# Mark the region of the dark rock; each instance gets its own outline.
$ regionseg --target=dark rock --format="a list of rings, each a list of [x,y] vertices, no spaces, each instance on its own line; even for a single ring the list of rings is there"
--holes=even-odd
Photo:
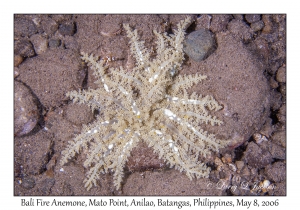
[[[61,44],[61,40],[57,39],[50,39],[49,42],[49,47],[52,48],[56,48],[60,46]]]
[[[251,137],[255,132],[259,130],[269,116],[270,104],[269,92],[270,90],[269,85],[263,74],[263,69],[259,67],[257,58],[252,56],[252,54],[241,41],[236,39],[235,39],[229,31],[216,34],[218,46],[217,50],[205,60],[199,63],[199,67],[194,70],[199,69],[208,77],[203,84],[197,87],[193,87],[191,92],[196,91],[205,95],[209,95],[213,91],[214,97],[222,99],[230,96],[230,101],[219,101],[224,108],[220,112],[219,116],[223,119],[226,125],[218,126],[209,128],[209,132],[218,134],[224,136],[226,139],[230,139],[230,143],[229,147],[235,148],[241,145]],[[230,137],[225,137],[230,134]],[[244,101],[243,104],[239,102]]]
[[[235,36],[242,40],[244,41],[242,42],[249,43],[247,42],[251,41],[253,34],[253,30],[244,22],[239,20],[233,19],[232,21],[228,23],[228,30]]]
[[[22,180],[22,182],[21,186],[26,189],[32,189],[35,185],[35,180],[33,178],[29,177],[24,177]]]
[[[59,29],[58,29],[61,35],[66,35],[73,36],[76,32],[76,26],[74,22],[70,21],[67,21],[59,25]]]
[[[15,55],[19,55],[23,57],[31,57],[35,55],[35,51],[34,51],[32,43],[29,40],[25,39],[19,39],[21,40],[16,40],[14,44],[14,53]]]
[[[248,23],[253,23],[259,21],[261,19],[261,15],[255,14],[246,14],[245,16],[245,20],[246,19]]]
[[[15,92],[14,97],[14,128],[15,136],[22,136],[29,133],[29,132],[33,130],[37,123],[39,118],[39,113],[35,98],[33,96],[28,88],[20,82],[16,81],[14,83],[14,88]]]
[[[29,37],[34,34],[37,33],[37,29],[33,21],[23,18],[16,17],[14,20],[14,32],[15,36],[28,37]]]
[[[219,173],[220,179],[222,179],[226,178],[226,175],[224,171],[220,171]]]
[[[193,32],[187,36],[183,44],[185,53],[194,60],[198,62],[205,59],[215,51],[216,47],[216,43],[215,38],[213,33],[206,29],[200,29],[200,30]]]
[[[245,150],[243,160],[250,166],[256,168],[261,168],[266,166],[272,162],[272,156],[269,151],[268,151],[265,149],[263,149],[253,142],[250,142],[247,147],[246,152]]]

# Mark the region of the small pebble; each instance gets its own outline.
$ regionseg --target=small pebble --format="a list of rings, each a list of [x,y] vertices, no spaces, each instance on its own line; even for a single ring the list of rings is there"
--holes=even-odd
[[[253,142],[250,142],[247,146],[247,148],[245,152],[242,160],[246,163],[248,164],[248,166],[252,167],[253,171],[254,169],[256,170],[260,168],[262,168],[268,165],[273,161],[272,156],[266,149],[262,149],[260,146]],[[253,172],[254,174],[254,171]]]
[[[233,16],[234,18],[239,20],[243,20],[243,15],[239,14],[234,14]]]
[[[283,124],[286,124],[286,116],[284,115],[282,115],[278,113],[277,112],[276,116],[279,122]]]
[[[270,52],[270,51],[268,43],[265,39],[261,38],[256,38],[254,42],[256,46],[258,54],[262,56],[263,58],[263,59],[267,60],[268,56],[269,58]]]
[[[49,47],[52,48],[56,48],[60,46],[61,44],[61,40],[57,39],[51,39],[49,42]]]
[[[261,189],[263,193],[264,191],[264,193],[268,191],[268,189],[271,184],[272,183],[268,180],[263,180],[265,181],[260,182],[259,186]]]
[[[220,158],[216,157],[214,161],[214,163],[218,166],[223,166],[223,164]]]
[[[38,109],[33,97],[30,91],[26,86],[19,82],[15,81],[14,84],[14,88],[15,92],[14,97],[14,127],[15,135],[18,136],[22,136],[29,133],[36,125],[38,121],[39,115]]]
[[[48,18],[42,21],[42,25],[43,29],[47,35],[53,35],[58,29],[58,25],[55,21],[50,18]]]
[[[272,138],[271,136],[273,142],[284,147],[286,147],[286,131],[279,131],[275,132],[272,136]]]
[[[257,31],[258,31],[262,30],[264,26],[264,22],[262,21],[257,21],[259,22],[252,23],[251,26],[252,30],[256,32]]]
[[[227,163],[231,163],[232,162],[232,158],[230,154],[226,153],[224,156],[223,158],[222,156],[222,162],[226,164]]]
[[[268,15],[262,15],[262,21],[263,21],[265,26],[264,27],[262,32],[266,34],[267,34],[271,33],[273,28],[273,24],[271,20],[271,15],[267,14]]]
[[[24,177],[21,182],[21,186],[24,188],[28,190],[33,188],[35,185],[35,180],[32,178],[28,177]]]
[[[247,43],[252,40],[253,32],[253,30],[243,21],[238,20],[234,19],[232,21],[228,23],[228,29],[234,36],[238,37],[246,43]]]
[[[269,139],[274,130],[274,126],[272,124],[272,120],[271,118],[267,118],[264,124],[261,128],[259,132],[259,134],[263,135],[264,136]]]
[[[237,172],[237,168],[234,164],[230,163],[228,165],[230,169],[231,170],[235,172],[236,170]]]
[[[253,137],[257,144],[260,144],[265,141],[269,141],[268,140],[266,137],[266,136],[260,134],[260,133],[257,133],[253,134]]]
[[[43,37],[43,36],[39,34],[36,34],[32,36],[31,35],[30,39],[34,47],[35,52],[39,55],[40,54],[44,53],[47,49],[48,45],[48,43],[47,39]]]
[[[40,26],[41,21],[41,17],[37,16],[35,17],[33,17],[32,20],[34,24],[38,27]]]
[[[261,15],[255,14],[246,14],[245,16],[245,20],[246,19],[248,23],[253,23],[259,21],[261,19]]]
[[[76,27],[74,22],[70,21],[67,21],[63,23],[59,26],[59,31],[61,35],[67,35],[71,36],[75,34],[76,30]]]
[[[286,81],[286,70],[285,66],[283,66],[279,68],[276,75],[276,79],[278,82],[285,83]]]
[[[206,29],[201,29],[193,32],[187,36],[184,42],[183,46],[183,48],[186,54],[194,60],[198,62],[199,62],[205,59],[216,50],[216,43],[215,38],[213,33]]]
[[[19,55],[14,55],[14,66],[16,67],[20,65],[23,61],[23,57]]]
[[[251,175],[249,168],[247,166],[243,168],[245,169],[242,170],[242,176],[246,177]]]
[[[286,149],[283,147],[277,144],[272,142],[269,142],[264,144],[265,148],[269,151],[273,158],[279,160],[285,160],[286,158]]]
[[[235,162],[238,169],[241,170],[242,170],[242,169],[244,166],[244,162],[242,161],[237,161]]]
[[[18,68],[16,67],[14,67],[14,78],[18,77],[20,73],[19,72]]]
[[[37,33],[37,29],[33,21],[29,20],[25,18],[21,18],[17,17],[14,20],[14,34],[17,36],[25,37],[29,37],[34,34]]]
[[[14,44],[14,53],[15,55],[19,55],[23,57],[31,57],[35,55],[35,51],[34,51],[32,43],[29,40],[25,39],[19,39],[21,40],[16,40]]]

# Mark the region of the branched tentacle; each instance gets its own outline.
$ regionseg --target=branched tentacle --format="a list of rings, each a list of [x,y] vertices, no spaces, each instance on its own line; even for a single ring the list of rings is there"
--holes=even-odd
[[[216,138],[214,134],[209,134],[199,126],[204,123],[219,127],[223,122],[210,114],[210,112],[220,110],[222,106],[211,96],[202,96],[195,93],[189,95],[186,90],[206,78],[206,76],[198,74],[186,76],[177,75],[184,60],[183,43],[185,31],[191,21],[189,17],[179,22],[173,35],[160,34],[154,30],[157,40],[157,56],[152,59],[149,52],[144,46],[144,42],[139,40],[137,30],[132,30],[127,23],[123,25],[129,39],[131,53],[136,61],[136,67],[128,73],[121,67],[117,69],[109,68],[104,61],[86,53],[82,53],[82,58],[94,72],[99,88],[94,90],[90,89],[86,90],[72,91],[67,94],[73,102],[86,104],[94,110],[99,110],[100,114],[94,122],[83,127],[82,132],[73,139],[62,153],[61,165],[65,164],[78,153],[83,151],[87,153],[84,167],[89,169],[84,182],[87,190],[96,185],[101,173],[113,172],[114,187],[120,189],[124,173],[124,168],[131,151],[140,141],[146,142],[148,146],[172,167],[184,173],[191,179],[195,178],[207,177],[211,169],[200,161],[199,155],[205,156],[211,151],[216,151],[226,146],[226,142]]]

